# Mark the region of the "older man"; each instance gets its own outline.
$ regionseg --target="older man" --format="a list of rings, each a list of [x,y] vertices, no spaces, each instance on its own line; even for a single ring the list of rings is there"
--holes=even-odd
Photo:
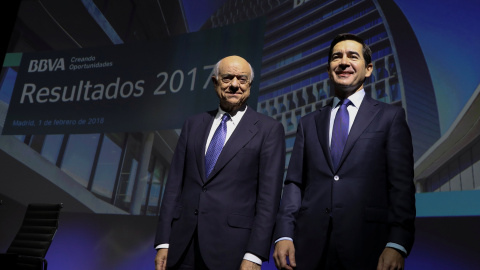
[[[215,270],[260,269],[261,262],[268,259],[271,242],[271,237],[280,197],[285,158],[284,128],[280,123],[269,117],[261,114],[246,105],[254,75],[250,64],[243,58],[236,56],[229,56],[217,62],[212,80],[219,99],[219,108],[192,117],[185,122],[173,158],[160,214],[155,242],[155,246],[158,250],[155,260],[156,269],[211,269]]]

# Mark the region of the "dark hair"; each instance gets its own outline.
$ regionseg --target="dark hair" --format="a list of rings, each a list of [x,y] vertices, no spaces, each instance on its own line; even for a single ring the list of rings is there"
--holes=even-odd
[[[329,51],[328,58],[328,63],[330,63],[333,49],[336,44],[342,41],[348,40],[352,40],[357,42],[361,44],[363,48],[363,51],[362,51],[366,66],[371,63],[372,52],[371,51],[370,47],[366,44],[362,38],[357,35],[348,33],[344,33],[338,35],[332,40]]]

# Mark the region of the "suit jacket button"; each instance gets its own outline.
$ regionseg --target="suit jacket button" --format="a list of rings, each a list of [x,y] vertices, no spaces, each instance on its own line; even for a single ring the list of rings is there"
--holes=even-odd
[[[195,209],[194,214],[197,215],[198,215],[198,211],[199,210]]]
[[[202,190],[203,192],[207,192],[207,188],[205,186]]]
[[[341,178],[337,175],[335,175],[334,178],[335,181],[337,181]]]
[[[325,211],[326,214],[329,214],[330,213],[330,209],[328,208],[326,208]]]

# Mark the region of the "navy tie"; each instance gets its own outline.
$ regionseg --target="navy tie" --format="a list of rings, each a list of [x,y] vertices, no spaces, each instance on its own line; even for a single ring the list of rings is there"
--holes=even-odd
[[[347,108],[351,103],[349,99],[346,99],[340,102],[341,104],[339,108],[335,117],[332,133],[331,144],[331,153],[334,169],[337,169],[339,162],[343,152],[348,135],[349,121],[349,116]]]
[[[227,126],[226,122],[230,119],[229,113],[225,113],[222,117],[222,120],[215,132],[208,147],[205,157],[206,178],[207,176],[207,179],[213,169],[218,158],[221,152],[224,145],[227,131]]]

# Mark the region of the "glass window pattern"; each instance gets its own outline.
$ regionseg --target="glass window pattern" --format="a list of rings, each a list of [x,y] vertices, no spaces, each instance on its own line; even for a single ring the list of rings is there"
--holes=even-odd
[[[119,133],[121,134],[112,134],[104,136],[97,163],[95,173],[93,179],[92,192],[106,200],[110,200],[113,193],[118,170],[120,165],[122,150],[125,138],[125,134]]]
[[[258,97],[258,102],[262,102],[269,99],[286,94],[304,87],[308,86],[326,79],[328,79],[328,72],[324,72],[319,75],[318,75],[298,81],[284,87],[279,90],[274,91],[269,93],[266,93]]]
[[[61,166],[61,169],[79,183],[85,187],[87,187],[89,181],[95,155],[100,135],[98,134],[74,134],[69,136]]]
[[[297,15],[287,20],[283,20],[282,22],[278,23],[275,24],[275,27],[273,27],[265,32],[266,36],[267,35],[278,30],[280,30],[285,26],[290,24],[307,16],[314,14],[324,7],[324,6],[328,4],[337,1],[335,0],[329,0],[327,1],[319,2],[314,8],[310,9],[308,9]],[[270,18],[269,17],[270,21],[273,21],[286,13],[290,12],[290,10],[286,10],[286,11],[279,14]],[[355,1],[353,2],[357,2],[359,1]]]
[[[118,181],[119,181],[117,188],[116,193],[114,204],[120,208],[129,211],[133,193],[133,189],[135,182],[139,160],[140,148],[140,141],[133,138],[133,136],[129,136],[127,140],[127,144],[125,148],[125,154],[121,169],[120,174]]]
[[[142,136],[134,135],[130,133],[113,133],[109,134],[43,135],[28,135],[14,136],[19,140],[38,152],[54,166],[58,167],[73,179],[98,198],[122,209],[128,213],[138,213],[132,209],[132,200],[137,200],[142,207],[141,215],[158,215],[163,196],[168,172],[169,162],[153,149],[147,176],[146,184],[141,187],[143,193],[140,197],[135,191],[139,187],[138,172],[139,162],[138,157],[141,153]]]
[[[400,101],[401,99],[401,92],[399,82],[395,80],[396,81],[391,81],[389,85],[390,87],[390,93],[391,101],[393,102]]]
[[[304,44],[332,31],[340,27],[353,21],[356,17],[355,16],[346,19],[334,25],[328,26],[326,28],[322,28],[318,31],[305,37],[301,38],[297,38],[293,41],[289,41],[286,45],[277,50],[273,52],[264,54],[262,58],[264,61],[268,60],[285,52],[291,49]],[[349,32],[356,34],[373,27],[382,23],[382,18],[377,18]],[[327,41],[329,42],[322,43],[322,45],[326,44],[326,46],[329,46],[331,41]],[[267,45],[264,46],[267,47]]]
[[[142,212],[149,216],[156,215],[159,211],[161,195],[163,194],[164,183],[166,175],[166,168],[163,164],[158,157],[152,156],[150,163],[149,174],[149,183],[148,188],[144,191],[146,191],[145,197],[147,198],[145,203],[142,206]]]
[[[56,164],[64,137],[64,135],[46,135],[43,144],[41,152],[40,151],[41,155],[51,162],[51,163]]]
[[[324,11],[322,15],[314,17],[316,18],[312,21],[307,21],[307,23],[302,26],[298,27],[293,30],[286,33],[268,42],[266,42],[264,46],[267,47],[277,42],[293,36],[293,35],[311,27],[316,27],[316,25],[348,8],[358,2],[363,0],[355,0],[357,1],[352,1],[342,6],[332,9]],[[322,30],[308,37],[317,36],[340,26],[350,22],[357,18],[362,16],[367,13],[374,9],[373,5],[367,8],[360,11],[353,16],[349,17],[334,25],[326,27],[318,27]],[[304,42],[305,40],[301,40]]]
[[[293,136],[288,136],[286,139],[286,146],[287,150],[289,148],[293,148],[295,140],[295,135],[291,135]]]

